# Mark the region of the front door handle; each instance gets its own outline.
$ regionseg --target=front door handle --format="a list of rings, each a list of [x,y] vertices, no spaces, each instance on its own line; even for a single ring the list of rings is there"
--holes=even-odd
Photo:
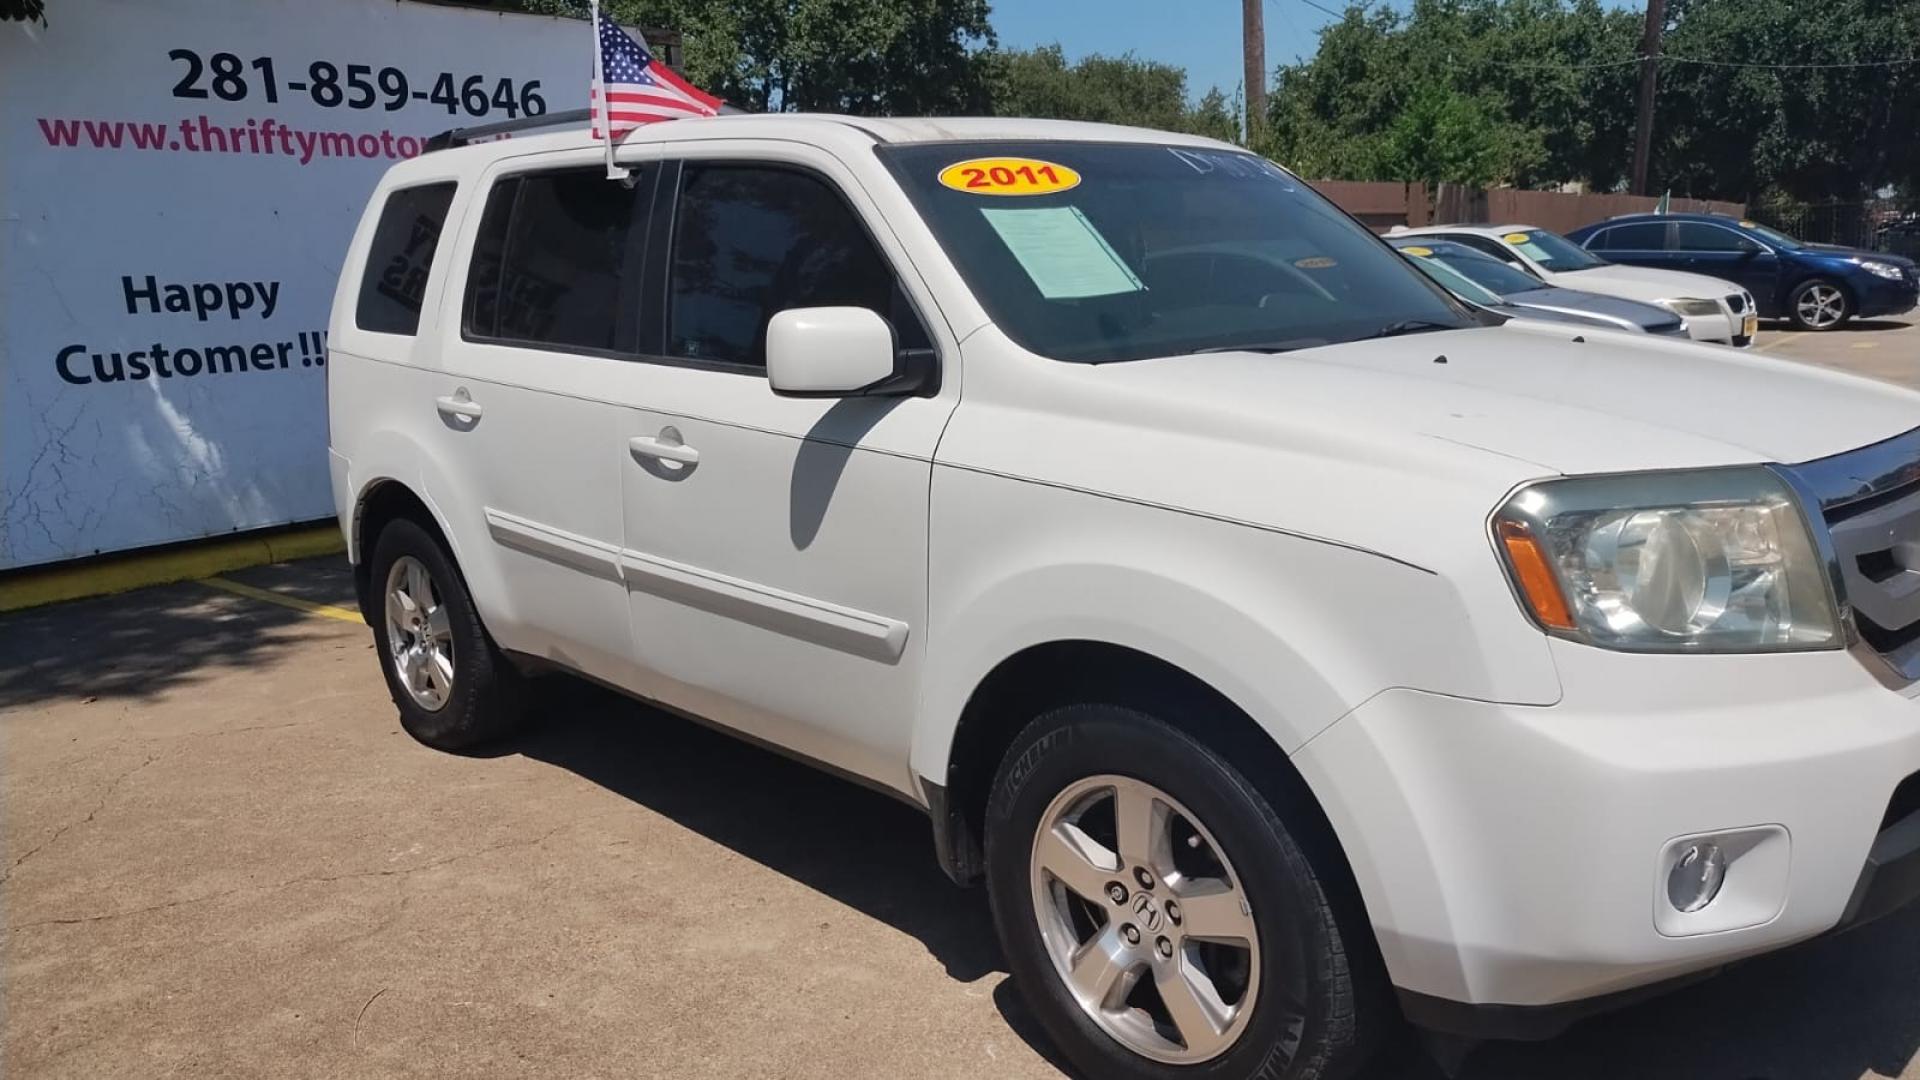
[[[436,397],[436,409],[444,416],[476,421],[482,416],[484,410],[479,403],[472,401],[466,390],[462,387],[454,395]]]
[[[640,436],[629,439],[629,449],[635,456],[670,461],[687,465],[695,465],[699,460],[699,451],[675,439],[671,441],[661,438]]]

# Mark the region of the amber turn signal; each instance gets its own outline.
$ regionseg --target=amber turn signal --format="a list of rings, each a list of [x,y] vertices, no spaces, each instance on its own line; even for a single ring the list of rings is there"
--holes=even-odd
[[[1575,624],[1557,579],[1539,543],[1525,524],[1513,521],[1500,521],[1497,526],[1497,533],[1524,597],[1537,619],[1549,629],[1572,630]]]

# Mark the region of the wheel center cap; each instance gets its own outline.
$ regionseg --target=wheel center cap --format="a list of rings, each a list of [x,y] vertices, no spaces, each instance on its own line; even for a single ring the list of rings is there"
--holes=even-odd
[[[1137,895],[1132,905],[1134,911],[1143,929],[1150,933],[1157,933],[1161,927],[1164,916],[1159,906],[1151,895],[1144,893]]]

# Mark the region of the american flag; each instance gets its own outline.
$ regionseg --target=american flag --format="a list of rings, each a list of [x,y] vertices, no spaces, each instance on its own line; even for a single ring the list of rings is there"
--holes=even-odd
[[[603,137],[601,111],[604,102],[609,136],[616,139],[640,125],[656,121],[716,115],[723,102],[689,84],[603,12],[597,15],[600,68],[590,87],[592,135],[596,140]]]

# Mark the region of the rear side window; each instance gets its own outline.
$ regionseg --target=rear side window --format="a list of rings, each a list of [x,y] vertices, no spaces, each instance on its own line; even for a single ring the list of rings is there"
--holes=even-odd
[[[457,184],[445,182],[395,190],[389,194],[372,238],[356,304],[355,324],[362,330],[405,335],[416,334],[427,282],[437,246]]]
[[[1638,223],[1611,227],[1603,231],[1590,246],[1595,250],[1618,251],[1659,251],[1665,249],[1665,225],[1660,223]]]
[[[489,192],[471,262],[464,311],[465,336],[577,350],[631,353],[637,345],[639,275],[644,237],[643,202],[652,186],[609,182],[599,167],[526,174],[504,179]]]
[[[902,349],[928,348],[928,336],[896,283],[892,270],[840,194],[817,177],[789,169],[733,165],[685,165],[676,216],[668,305],[668,354],[678,358],[764,368],[766,331],[771,317],[783,309],[819,306],[861,306],[875,311],[890,320]]]

